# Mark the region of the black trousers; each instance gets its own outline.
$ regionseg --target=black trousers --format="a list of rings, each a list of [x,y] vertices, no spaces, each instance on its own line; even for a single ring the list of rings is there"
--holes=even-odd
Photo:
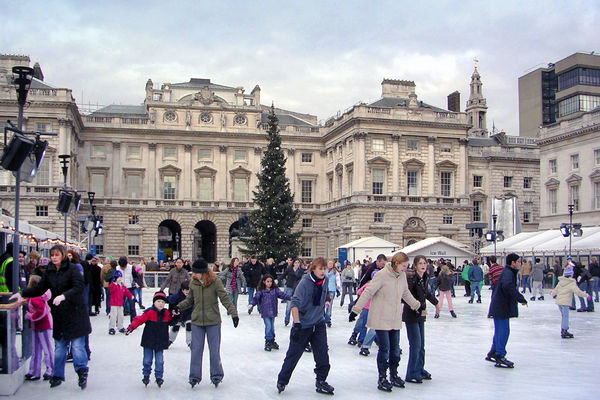
[[[306,329],[302,329],[302,334],[299,340],[295,341],[290,337],[290,345],[286,354],[282,368],[278,376],[278,383],[285,385],[289,383],[292,373],[305,350],[306,345],[310,343],[312,347],[312,352],[315,362],[315,367],[314,371],[318,381],[326,380],[330,367],[328,352],[326,326],[324,321],[311,328]]]

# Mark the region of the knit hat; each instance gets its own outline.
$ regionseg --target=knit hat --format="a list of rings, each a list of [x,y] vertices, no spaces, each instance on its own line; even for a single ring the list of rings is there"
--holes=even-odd
[[[208,272],[208,264],[205,259],[201,258],[200,258],[195,261],[194,262],[192,266],[192,272],[195,273],[204,273]]]
[[[574,269],[570,266],[568,266],[564,269],[563,276],[568,277],[572,277],[574,274]]]
[[[165,293],[163,291],[159,291],[155,293],[153,297],[153,303],[158,300],[162,300],[166,302],[167,301],[167,297]]]
[[[115,282],[119,278],[124,276],[120,270],[116,270],[113,274],[112,281]]]

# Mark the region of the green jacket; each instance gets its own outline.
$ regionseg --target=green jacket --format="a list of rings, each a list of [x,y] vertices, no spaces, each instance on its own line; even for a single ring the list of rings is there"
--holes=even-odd
[[[179,310],[184,310],[193,307],[191,317],[191,323],[198,326],[205,326],[221,324],[221,317],[218,304],[218,298],[233,318],[237,317],[238,313],[230,298],[225,291],[222,281],[218,278],[213,282],[205,287],[197,279],[192,279],[190,285],[190,291],[186,299],[178,304]]]

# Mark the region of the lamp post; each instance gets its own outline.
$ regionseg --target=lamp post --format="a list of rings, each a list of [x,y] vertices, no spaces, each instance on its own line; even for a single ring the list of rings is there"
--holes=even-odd
[[[569,216],[569,256],[571,256],[572,244],[572,228],[573,224],[572,222],[574,205],[573,204],[569,204],[568,206]]]
[[[62,155],[58,155],[58,157],[62,166],[62,171],[64,179],[63,191],[67,191],[67,180],[69,160],[71,156],[67,154],[60,154]],[[68,211],[63,213],[64,217],[64,241],[66,242],[68,241],[67,234],[67,219]]]
[[[33,78],[33,68],[24,66],[15,66],[12,70],[14,76],[14,82],[17,86],[16,88],[18,104],[18,130],[22,131],[24,108],[26,101],[28,92]],[[20,167],[15,173],[16,182],[15,187],[15,213],[14,217],[15,231],[13,237],[13,253],[12,276],[12,284],[13,292],[18,291],[19,285],[19,265],[18,260],[20,245],[19,215],[20,193]]]
[[[494,238],[494,242],[493,240],[494,246],[494,256],[496,256],[496,250],[497,252],[496,245],[497,247],[496,228],[497,218],[497,214],[493,214],[492,217],[493,224]]]
[[[88,199],[90,207],[90,214],[89,219],[94,220],[95,212],[95,207],[93,204],[95,197],[95,192],[91,191],[89,192],[88,193]],[[88,248],[89,246],[91,252],[92,246],[91,242],[92,238],[92,234],[91,236],[92,229],[88,229]],[[95,226],[95,220],[94,222],[94,228]]]
[[[496,226],[498,215],[494,213],[491,217],[492,217],[492,230],[487,232],[485,236],[486,236],[486,240],[489,242],[493,242],[494,246],[494,256],[496,256],[497,248],[496,250],[497,242],[498,241],[503,241],[504,239],[503,232],[502,230],[498,230],[497,231]]]

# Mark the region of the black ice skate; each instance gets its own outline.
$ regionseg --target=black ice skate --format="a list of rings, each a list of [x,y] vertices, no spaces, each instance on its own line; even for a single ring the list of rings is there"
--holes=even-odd
[[[359,352],[359,355],[366,356],[367,356],[371,353],[370,352],[368,348],[361,348]]]
[[[453,318],[457,318],[457,317],[456,313],[452,310],[450,310],[450,313]]]
[[[569,332],[565,329],[566,330],[561,330],[561,336],[563,339],[567,339],[574,338],[574,335]]]
[[[353,332],[351,335],[351,336],[348,341],[348,344],[354,346],[357,344],[357,337],[358,333],[357,332]]]
[[[491,352],[488,352],[485,358],[486,361],[495,362],[497,357],[495,352],[493,351],[489,351]]]
[[[218,387],[221,382],[221,380],[215,379],[211,381],[213,382],[212,383],[215,387],[216,388]]]
[[[310,343],[309,342],[306,346],[304,351],[310,353],[312,353],[312,347]]]
[[[391,392],[392,390],[392,385],[387,379],[387,377],[385,373],[384,374],[380,374],[378,380],[378,384],[377,389],[383,391],[387,392]]]
[[[316,392],[324,394],[333,395],[334,393],[334,387],[330,385],[325,381],[316,381]]]
[[[397,372],[393,371],[391,371],[390,374],[390,383],[395,387],[404,388],[405,386],[405,382],[402,378],[398,376]]]
[[[538,296],[538,300],[542,300],[543,301],[544,300],[544,296],[540,296],[539,298]]]
[[[161,378],[156,378],[156,383],[160,389],[161,386],[162,388],[162,386],[164,382],[165,381]]]
[[[191,378],[189,380],[189,385],[190,383],[192,390],[198,383],[199,385],[200,381],[199,379]]]
[[[497,356],[496,359],[495,367],[502,368],[514,368],[514,363],[510,361],[503,356]]]
[[[271,352],[271,344],[270,340],[265,340],[264,350],[267,351]]]
[[[77,373],[79,378],[78,383],[79,386],[83,391],[87,386],[88,370],[84,368],[83,368],[77,371]]]
[[[281,383],[278,382],[276,386],[278,391],[278,395],[279,394],[285,390],[285,385]]]
[[[143,384],[147,387],[148,383],[149,385],[150,379],[149,375],[144,375],[142,381]]]
[[[111,329],[113,328],[109,329],[109,335],[115,335],[116,332],[115,329]]]
[[[271,341],[271,348],[275,350],[279,350],[279,346],[277,342],[273,339]]]

